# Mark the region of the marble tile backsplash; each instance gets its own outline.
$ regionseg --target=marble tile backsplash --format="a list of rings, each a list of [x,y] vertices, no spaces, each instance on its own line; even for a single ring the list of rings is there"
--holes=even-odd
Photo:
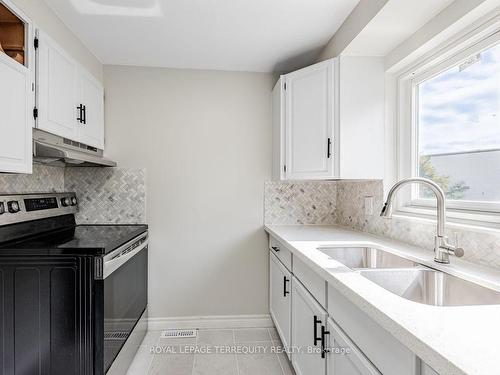
[[[65,186],[66,190],[75,192],[80,201],[79,210],[76,216],[77,222],[81,224],[141,224],[146,222],[146,174],[144,169],[112,168],[65,168]]]
[[[33,164],[33,174],[0,174],[0,194],[45,193],[72,191],[76,193],[80,203],[76,219],[79,224],[101,224],[112,223],[133,224],[146,222],[146,185],[144,169],[109,168],[68,168],[54,167],[38,164]]]
[[[380,218],[379,213],[383,204],[383,181],[341,181],[338,186],[337,195],[337,211],[338,225],[387,237],[410,244],[419,246],[433,251],[434,245],[434,237],[436,233],[436,223],[431,221],[400,218],[394,217],[390,219]],[[452,243],[456,242],[465,249],[464,259],[474,263],[496,268],[500,268],[500,232],[491,230],[485,231],[453,226],[448,226],[446,233]],[[365,215],[364,196],[374,196],[374,214],[369,216]]]
[[[43,193],[64,192],[64,168],[54,167],[38,164],[33,164],[33,174],[0,174],[0,194],[39,193]]]
[[[265,186],[265,223],[277,225],[298,224],[333,224],[390,238],[427,249],[433,251],[436,228],[435,222],[424,220],[407,219],[394,217],[390,219],[380,218],[379,213],[383,204],[383,181],[342,181],[272,182],[268,182]],[[452,243],[458,242],[459,246],[465,249],[464,259],[474,263],[496,268],[500,268],[500,232],[491,230],[484,231],[452,226],[448,226],[446,234]],[[373,215],[365,215],[364,199],[367,195],[373,197]]]
[[[264,220],[266,224],[321,224],[330,225],[336,223],[336,207],[337,185],[337,181],[313,181],[275,182],[265,182],[265,218]]]

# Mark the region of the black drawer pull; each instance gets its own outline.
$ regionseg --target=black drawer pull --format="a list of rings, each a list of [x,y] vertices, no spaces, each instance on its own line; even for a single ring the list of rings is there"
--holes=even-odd
[[[278,247],[274,246],[272,248],[275,252],[279,252],[280,250]]]
[[[77,108],[78,112],[79,110],[79,116],[78,114],[77,120],[78,122],[83,123],[83,106],[81,103]]]
[[[283,282],[283,291],[284,289],[283,296],[285,297],[291,292],[287,291],[287,284],[290,280],[285,276],[284,275]]]
[[[325,358],[326,357],[326,353],[330,351],[326,347],[326,335],[329,335],[330,333],[328,330],[327,332],[325,326],[321,326],[321,358]]]
[[[313,336],[314,334],[314,346],[317,346],[318,342],[321,341],[321,337],[318,337],[318,332],[317,325],[322,323],[320,319],[315,315],[314,318],[314,323],[313,321],[314,326],[313,331],[314,331]]]

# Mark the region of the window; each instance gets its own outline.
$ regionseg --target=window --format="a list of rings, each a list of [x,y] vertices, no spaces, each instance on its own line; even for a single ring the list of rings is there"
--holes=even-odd
[[[500,222],[500,159],[500,32],[497,27],[496,31],[470,41],[465,41],[441,50],[399,79],[400,96],[399,107],[399,178],[414,176],[429,178],[442,187],[448,199],[448,208],[458,213],[493,214],[499,216],[496,222]],[[400,207],[403,211],[422,210],[436,204],[433,193],[423,186],[415,185],[403,198]]]
[[[415,90],[418,104],[416,117],[418,133],[418,161],[417,170],[419,176],[429,178],[438,183],[444,189],[448,199],[466,201],[500,202],[500,44],[497,44],[473,55],[462,62],[418,83]],[[429,198],[429,192],[420,188],[418,198]]]

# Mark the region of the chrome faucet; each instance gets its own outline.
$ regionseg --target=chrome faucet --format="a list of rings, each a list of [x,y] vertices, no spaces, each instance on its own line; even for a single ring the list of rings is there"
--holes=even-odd
[[[390,190],[387,197],[387,200],[382,209],[380,217],[392,218],[392,208],[394,197],[400,188],[407,184],[417,183],[425,185],[430,188],[435,195],[437,200],[437,230],[435,238],[435,245],[434,249],[435,255],[434,260],[439,263],[450,264],[449,255],[452,254],[458,257],[462,257],[464,255],[464,251],[462,248],[455,246],[449,244],[445,232],[446,213],[445,210],[445,194],[439,185],[428,179],[416,177],[418,178],[406,178],[396,183]]]

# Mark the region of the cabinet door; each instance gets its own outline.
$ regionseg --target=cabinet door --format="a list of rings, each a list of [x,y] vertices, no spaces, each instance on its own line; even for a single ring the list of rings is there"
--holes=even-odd
[[[77,122],[78,132],[78,141],[83,143],[100,149],[104,149],[104,106],[103,87],[91,74],[81,69],[78,75],[79,105],[84,105],[83,121]]]
[[[292,277],[292,343],[294,350],[292,354],[292,363],[297,375],[324,375],[326,372],[326,359],[322,358],[321,351],[322,347],[321,342],[321,327],[326,325],[326,312],[321,307],[295,277]]]
[[[356,346],[351,341],[334,322],[334,321],[329,318],[327,322],[328,338],[328,351],[327,374],[330,375],[382,375]]]
[[[285,125],[286,139],[286,179],[294,179],[329,178],[334,177],[333,149],[334,141],[334,87],[335,60],[329,60],[286,75],[286,85],[285,89],[286,105]]]
[[[39,47],[37,53],[37,82],[38,86],[37,93],[37,103],[39,116],[37,122],[37,127],[51,133],[74,140],[76,140],[77,132],[77,64],[66,52],[44,33],[38,30]]]
[[[285,268],[274,254],[270,253],[270,312],[281,339],[285,347],[290,347],[291,319],[291,273]]]
[[[4,55],[0,53],[0,114],[1,118],[0,125],[0,143],[0,172],[31,173],[32,163],[31,132],[32,118],[30,114],[32,111],[31,102],[32,104],[31,95],[32,95],[30,74],[28,69]]]
[[[31,23],[8,1],[5,10],[13,19],[17,18],[22,22],[20,26],[21,30],[24,22],[24,64],[15,60],[4,53],[0,51],[0,172],[27,173],[32,173],[32,149],[33,101],[34,97],[31,86],[33,65],[31,59],[32,55],[31,42]]]
[[[0,369],[2,375],[24,374],[83,375],[98,374],[93,370],[95,322],[90,318],[93,312],[94,302],[93,258],[61,257],[27,257],[7,256],[0,259],[0,306],[2,313],[0,317],[0,351],[3,360]]]
[[[285,108],[284,85],[285,77],[281,76],[273,89],[272,94],[272,132],[273,154],[272,174],[273,180],[282,180],[286,179],[285,172]]]

